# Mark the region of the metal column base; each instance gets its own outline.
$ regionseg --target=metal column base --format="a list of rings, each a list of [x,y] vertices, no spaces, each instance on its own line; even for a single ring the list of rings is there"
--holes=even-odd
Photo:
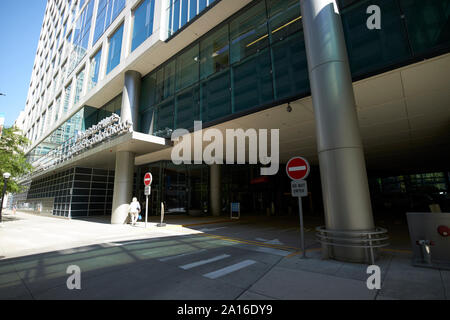
[[[324,227],[320,227],[315,230],[317,231],[316,236],[322,247],[322,258],[354,263],[374,264],[377,259],[378,250],[389,245],[389,239],[386,229],[378,228],[374,231],[342,231],[328,230]]]

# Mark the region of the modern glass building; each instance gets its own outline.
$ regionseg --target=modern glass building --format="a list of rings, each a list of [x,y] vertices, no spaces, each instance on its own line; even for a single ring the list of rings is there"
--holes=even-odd
[[[283,166],[291,157],[301,155],[309,159],[314,167],[309,181],[310,201],[306,209],[310,214],[332,213],[338,204],[330,204],[337,189],[346,189],[347,196],[356,191],[348,189],[354,183],[370,186],[371,202],[375,215],[387,212],[386,201],[393,193],[408,199],[398,212],[401,214],[412,208],[427,209],[429,202],[439,202],[443,208],[448,205],[450,145],[450,0],[340,0],[313,13],[319,0],[48,0],[24,114],[20,119],[24,134],[33,142],[26,154],[37,170],[21,181],[28,186],[18,205],[34,211],[72,218],[91,215],[111,215],[113,223],[124,223],[123,205],[129,202],[133,194],[145,200],[142,179],[145,172],[151,171],[154,177],[151,214],[158,215],[161,201],[170,213],[227,215],[232,202],[241,202],[243,214],[282,215],[295,212],[296,201],[290,196],[290,184]],[[170,160],[174,145],[170,136],[177,129],[194,130],[194,121],[203,121],[203,128],[280,129],[280,172],[274,176],[260,176],[259,165],[176,165]],[[347,133],[358,127],[357,139],[360,139],[363,161],[346,154],[353,167],[344,169],[341,180],[331,180],[330,161],[339,169],[339,156],[327,160],[324,153],[335,148],[323,139],[328,135],[344,150],[351,139]],[[344,69],[318,72],[323,64],[313,64],[326,56],[346,52],[338,60],[343,61]],[[114,113],[129,127],[95,137]],[[381,29],[374,29],[367,25],[374,12],[367,11],[373,4],[380,9]],[[355,198],[365,198],[356,194],[349,196],[346,208],[352,207]],[[356,111],[355,116],[340,107],[348,103]],[[351,179],[345,170],[356,172]]]

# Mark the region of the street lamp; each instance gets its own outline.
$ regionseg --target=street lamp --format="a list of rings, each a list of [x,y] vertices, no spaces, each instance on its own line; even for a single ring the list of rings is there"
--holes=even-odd
[[[0,93],[0,96],[6,96],[6,94],[2,93]]]
[[[0,207],[0,223],[2,223],[2,212],[4,199],[7,188],[7,184],[9,179],[11,176],[11,174],[9,173],[4,173],[3,176],[4,180],[4,184],[2,193],[2,197]]]

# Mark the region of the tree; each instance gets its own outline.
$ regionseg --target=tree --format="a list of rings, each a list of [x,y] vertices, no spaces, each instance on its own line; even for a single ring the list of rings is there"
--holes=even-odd
[[[7,191],[11,193],[17,193],[22,191],[22,188],[17,183],[14,178],[17,178],[31,172],[32,168],[31,164],[27,162],[25,154],[23,150],[29,144],[29,140],[21,134],[20,130],[15,127],[3,129],[3,133],[0,139],[0,190],[3,190],[4,179],[3,178],[3,174],[7,172],[11,173],[11,178],[9,179]]]

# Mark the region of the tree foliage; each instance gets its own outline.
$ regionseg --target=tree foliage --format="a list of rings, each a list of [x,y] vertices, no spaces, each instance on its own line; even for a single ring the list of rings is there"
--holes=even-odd
[[[31,172],[32,166],[27,162],[23,149],[29,144],[29,140],[21,134],[20,130],[15,127],[5,128],[0,139],[0,190],[3,190],[3,174],[7,172],[11,174],[11,177],[8,182],[7,191],[13,193],[21,192],[21,188],[14,179]]]

